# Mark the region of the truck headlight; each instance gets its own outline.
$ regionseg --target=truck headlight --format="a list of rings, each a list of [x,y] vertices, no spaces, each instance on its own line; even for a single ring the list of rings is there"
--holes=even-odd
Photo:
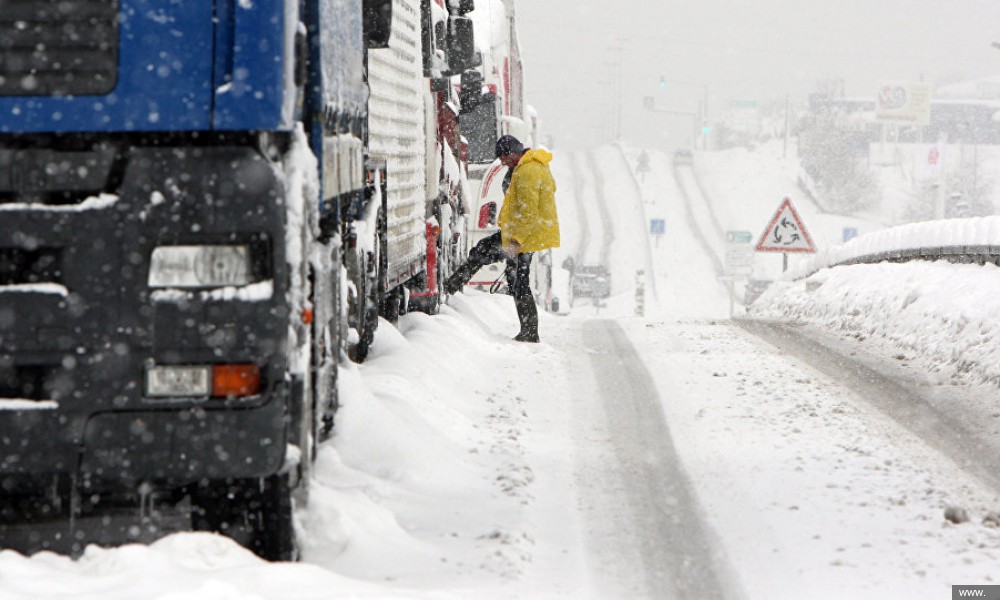
[[[210,366],[167,366],[165,367],[152,367],[147,370],[146,383],[146,395],[150,397],[208,397],[212,388],[212,372]]]
[[[204,288],[247,285],[253,282],[250,258],[251,253],[249,245],[205,245],[203,246],[161,246],[154,249],[152,254],[148,282],[149,287],[164,288]]]

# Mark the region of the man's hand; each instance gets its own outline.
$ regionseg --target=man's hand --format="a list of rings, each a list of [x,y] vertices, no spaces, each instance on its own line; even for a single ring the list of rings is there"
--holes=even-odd
[[[511,240],[504,248],[505,253],[512,258],[516,256],[519,252],[521,244],[515,240]]]

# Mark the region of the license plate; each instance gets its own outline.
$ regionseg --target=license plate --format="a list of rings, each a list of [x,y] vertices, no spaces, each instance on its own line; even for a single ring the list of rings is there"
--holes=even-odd
[[[147,371],[146,392],[147,396],[156,397],[201,396],[208,396],[210,392],[210,371],[208,367],[153,367]]]

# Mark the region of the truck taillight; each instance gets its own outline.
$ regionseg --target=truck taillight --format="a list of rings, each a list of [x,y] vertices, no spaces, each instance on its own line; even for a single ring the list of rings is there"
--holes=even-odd
[[[259,392],[261,381],[260,367],[254,364],[237,364],[233,365],[215,365],[212,370],[212,397],[238,397],[255,395]]]
[[[146,384],[145,395],[151,398],[198,398],[211,397],[218,398],[251,396],[259,393],[261,386],[261,368],[255,364],[217,364],[215,365],[157,366],[149,368],[146,373]]]

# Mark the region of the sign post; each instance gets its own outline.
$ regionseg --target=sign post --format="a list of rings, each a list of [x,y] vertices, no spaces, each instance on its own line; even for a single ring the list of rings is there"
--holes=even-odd
[[[730,230],[726,232],[726,243],[724,273],[719,280],[728,282],[730,303],[730,318],[733,318],[735,297],[735,282],[746,278],[752,271],[754,259],[753,240],[753,235],[750,231]]]
[[[726,247],[724,271],[728,275],[747,275],[752,271],[754,257],[753,236],[750,231],[737,231],[731,230],[726,232]]]
[[[788,253],[816,253],[816,248],[802,220],[792,204],[790,198],[785,197],[762,234],[755,248],[756,252],[779,252],[783,254],[783,271],[787,271]]]
[[[665,219],[654,219],[656,218],[650,220],[650,234],[654,236],[656,241],[656,247],[658,247],[659,242],[660,238],[665,232]]]

